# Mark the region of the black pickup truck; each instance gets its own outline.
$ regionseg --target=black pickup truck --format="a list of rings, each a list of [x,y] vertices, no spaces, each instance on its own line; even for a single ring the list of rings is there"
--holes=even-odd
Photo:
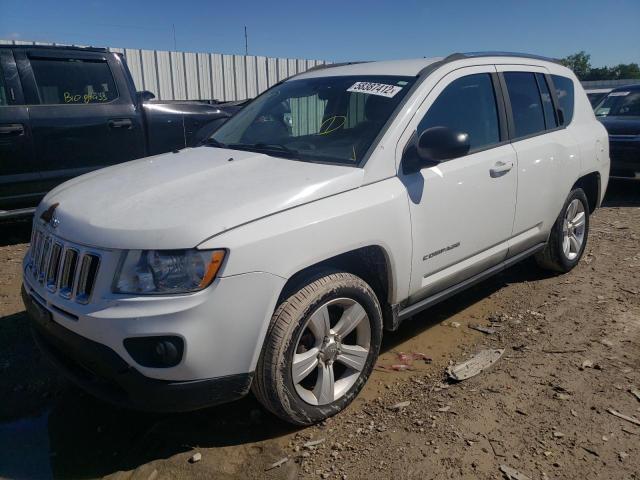
[[[242,106],[233,103],[215,104],[180,101],[154,101],[152,92],[137,92],[123,56],[105,49],[93,48],[7,45],[0,47],[0,220],[30,213],[48,190],[70,178],[95,169],[138,158],[196,145],[208,136]]]

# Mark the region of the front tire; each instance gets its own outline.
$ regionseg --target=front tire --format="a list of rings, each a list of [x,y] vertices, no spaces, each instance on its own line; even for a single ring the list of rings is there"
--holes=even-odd
[[[369,285],[357,276],[347,273],[330,273],[309,282],[280,303],[273,316],[256,369],[253,385],[254,394],[264,407],[287,422],[300,425],[309,425],[323,420],[339,412],[348,406],[364,385],[370,374],[378,357],[382,334],[382,313],[377,297]]]
[[[569,195],[553,227],[546,247],[535,257],[539,266],[545,269],[566,273],[571,270],[577,265],[585,250],[589,229],[589,202],[582,188],[575,188]]]

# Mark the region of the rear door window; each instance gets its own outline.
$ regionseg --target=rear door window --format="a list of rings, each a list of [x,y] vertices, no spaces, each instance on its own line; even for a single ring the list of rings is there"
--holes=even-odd
[[[511,105],[514,125],[515,138],[521,138],[541,133],[545,131],[545,124],[544,113],[541,99],[534,73],[526,72],[505,72],[504,76]]]
[[[551,75],[553,81],[560,109],[563,111],[564,121],[564,125],[568,125],[572,119],[574,111],[574,88],[573,81],[569,78],[558,75]]]
[[[72,58],[61,59],[41,58],[31,58],[30,60],[37,86],[41,104],[86,104],[107,103],[119,98],[112,74],[106,61],[102,60],[88,60]]]

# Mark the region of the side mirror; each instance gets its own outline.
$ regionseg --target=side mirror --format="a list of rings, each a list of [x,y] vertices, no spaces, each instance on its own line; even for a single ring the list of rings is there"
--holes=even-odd
[[[470,149],[469,134],[462,132],[457,132],[443,126],[439,126],[429,128],[422,132],[417,140],[410,143],[403,156],[403,171],[405,174],[414,173],[424,168],[436,165],[443,161],[448,160],[466,155]]]
[[[155,96],[152,92],[145,90],[146,91],[141,91],[137,92],[137,98],[139,103],[143,103],[151,100],[155,98]]]

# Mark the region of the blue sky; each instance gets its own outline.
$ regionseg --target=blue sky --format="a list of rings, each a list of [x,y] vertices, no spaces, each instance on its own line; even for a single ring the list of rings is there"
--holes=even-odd
[[[0,38],[165,50],[174,49],[173,24],[175,28],[177,50],[228,53],[244,53],[243,27],[247,26],[249,34],[249,53],[257,55],[322,59],[334,61],[367,60],[445,55],[457,51],[501,50],[527,52],[559,57],[581,50],[591,53],[594,66],[640,61],[640,0],[600,0],[564,1],[472,0],[442,1],[395,0],[391,1],[327,0],[310,2],[288,0],[284,1],[138,0],[0,0]]]

